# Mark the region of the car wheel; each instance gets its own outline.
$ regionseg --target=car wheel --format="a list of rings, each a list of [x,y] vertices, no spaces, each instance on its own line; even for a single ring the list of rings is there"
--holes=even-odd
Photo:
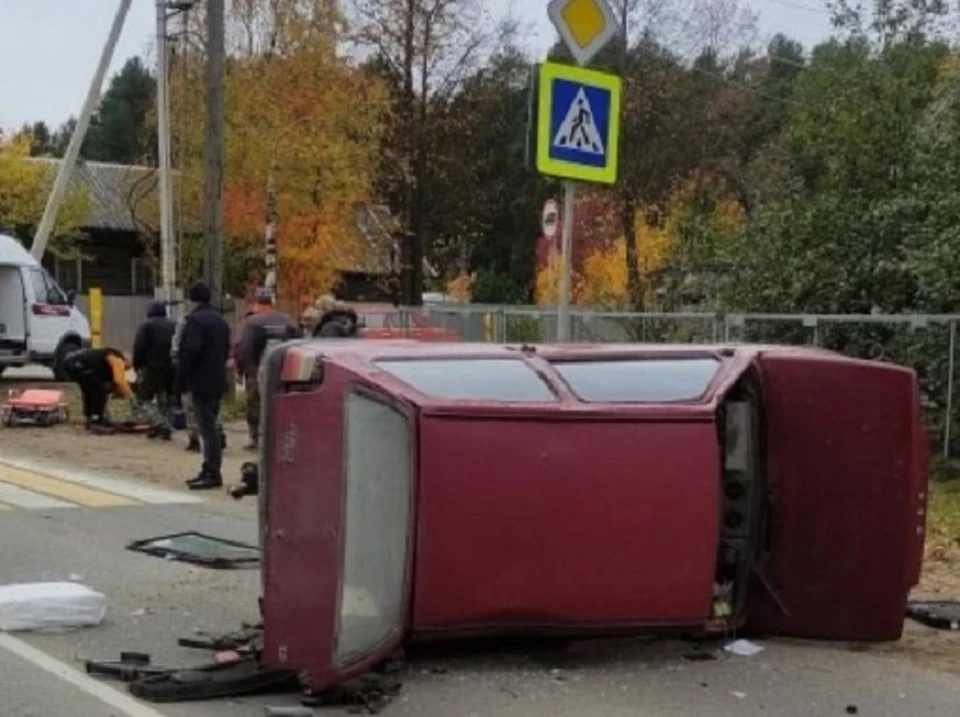
[[[65,372],[65,363],[67,358],[72,354],[81,349],[80,342],[71,339],[63,342],[59,347],[55,356],[53,368],[55,380],[62,382],[70,381]]]

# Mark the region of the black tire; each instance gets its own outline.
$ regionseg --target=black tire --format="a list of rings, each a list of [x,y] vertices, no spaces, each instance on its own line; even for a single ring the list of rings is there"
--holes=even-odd
[[[80,342],[74,339],[68,339],[61,343],[56,352],[53,368],[55,380],[59,382],[67,382],[70,380],[65,371],[65,360],[73,353],[82,349]]]

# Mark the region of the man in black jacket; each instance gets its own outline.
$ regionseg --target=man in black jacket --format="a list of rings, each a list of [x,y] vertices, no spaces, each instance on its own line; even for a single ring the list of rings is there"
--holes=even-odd
[[[137,387],[137,397],[144,404],[149,404],[156,399],[157,409],[153,418],[153,425],[147,435],[151,438],[162,438],[168,441],[172,434],[168,419],[175,377],[175,370],[171,353],[171,347],[176,326],[175,322],[168,318],[164,302],[152,302],[148,310],[147,319],[139,328],[135,340],[133,354],[133,367],[138,376]]]
[[[256,293],[254,309],[245,320],[241,330],[235,357],[238,372],[244,377],[249,441],[245,448],[249,450],[257,450],[259,446],[260,408],[259,373],[260,365],[268,347],[271,343],[297,339],[301,337],[301,329],[286,315],[274,309],[274,296],[267,288],[260,288]]]
[[[227,390],[227,363],[230,351],[230,329],[228,323],[211,304],[211,291],[204,283],[198,282],[189,290],[189,299],[194,306],[185,320],[179,344],[176,395],[190,394],[196,416],[197,426],[203,448],[203,464],[198,476],[187,482],[191,490],[205,490],[222,487],[222,446],[217,427],[222,399]]]

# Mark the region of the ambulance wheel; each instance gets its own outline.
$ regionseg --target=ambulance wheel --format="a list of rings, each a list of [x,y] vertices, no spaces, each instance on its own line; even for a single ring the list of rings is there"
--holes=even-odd
[[[65,366],[66,359],[72,354],[82,349],[79,342],[74,339],[67,339],[58,348],[54,360],[53,368],[55,380],[59,382],[67,382],[71,379],[66,375]]]

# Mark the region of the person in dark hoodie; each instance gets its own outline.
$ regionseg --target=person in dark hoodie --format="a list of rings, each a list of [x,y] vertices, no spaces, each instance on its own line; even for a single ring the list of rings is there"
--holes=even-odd
[[[275,309],[273,294],[266,287],[256,291],[254,309],[245,320],[238,341],[235,359],[238,372],[243,376],[246,395],[246,417],[248,426],[249,442],[246,446],[246,450],[257,450],[259,445],[260,411],[259,371],[262,360],[270,343],[300,338],[302,334],[300,327],[289,317]]]
[[[209,287],[201,281],[191,287],[188,296],[193,307],[184,322],[177,353],[177,373],[175,393],[178,397],[189,392],[203,449],[203,463],[199,475],[187,481],[190,490],[207,490],[222,487],[222,464],[223,450],[218,428],[219,414],[222,400],[227,391],[227,367],[231,346],[229,325],[222,315],[211,305],[212,296]]]
[[[173,397],[174,383],[176,376],[171,350],[176,323],[168,318],[165,303],[157,301],[150,305],[146,319],[139,328],[134,342],[133,359],[133,367],[137,374],[137,397],[144,406],[156,401],[156,410],[152,418],[153,424],[147,434],[148,437],[170,440],[172,433],[169,423],[169,413]]]
[[[349,307],[339,307],[328,311],[321,317],[313,332],[313,338],[351,338],[358,336],[359,326],[359,319],[357,313]]]

